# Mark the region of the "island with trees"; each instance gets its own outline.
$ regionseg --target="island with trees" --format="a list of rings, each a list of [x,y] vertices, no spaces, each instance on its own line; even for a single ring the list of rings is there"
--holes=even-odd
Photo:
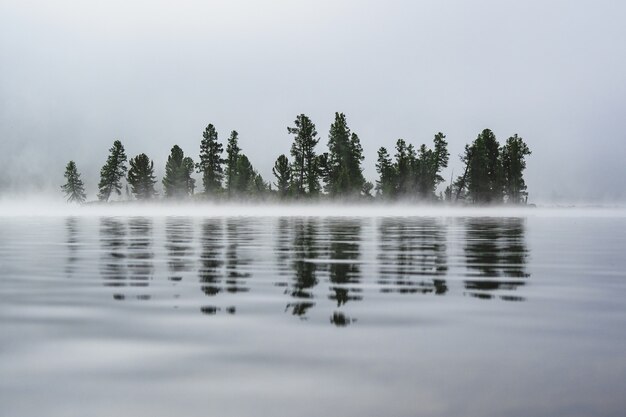
[[[165,168],[162,197],[157,193],[153,162],[144,152],[128,160],[120,140],[115,141],[101,170],[97,196],[99,202],[107,203],[113,195],[121,196],[124,184],[129,199],[142,201],[167,200],[249,200],[304,201],[327,200],[360,201],[365,200],[435,202],[474,204],[526,204],[528,195],[523,175],[526,167],[526,158],[531,152],[524,140],[516,134],[500,144],[491,130],[484,129],[474,141],[466,145],[462,156],[463,172],[441,191],[437,192],[445,181],[441,174],[448,165],[450,156],[445,135],[440,132],[434,135],[432,147],[422,144],[418,148],[402,139],[397,140],[391,153],[386,147],[379,148],[376,166],[378,177],[374,185],[364,178],[362,165],[364,158],[359,136],[349,129],[345,114],[337,112],[328,132],[327,152],[317,153],[316,148],[320,140],[315,125],[309,117],[303,114],[298,115],[287,131],[293,138],[289,156],[282,154],[278,156],[272,169],[274,179],[270,182],[264,180],[240,147],[238,131],[233,130],[227,140],[225,150],[214,125],[208,124],[202,135],[197,163],[177,145],[172,146]],[[65,172],[66,183],[60,187],[69,202],[84,203],[86,199],[85,187],[74,161],[68,161]],[[201,174],[202,190],[197,193],[194,173]]]

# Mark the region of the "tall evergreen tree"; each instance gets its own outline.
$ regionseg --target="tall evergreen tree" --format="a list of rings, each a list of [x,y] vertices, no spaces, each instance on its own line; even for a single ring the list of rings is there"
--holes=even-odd
[[[218,141],[218,135],[214,126],[210,123],[203,133],[203,137],[200,148],[200,160],[196,166],[198,172],[202,174],[203,185],[205,193],[210,194],[214,194],[222,189],[222,182],[224,174],[223,165],[225,161],[222,157],[223,147]]]
[[[376,166],[376,169],[379,175],[379,179],[376,183],[376,189],[379,195],[385,198],[392,198],[396,196],[397,180],[396,169],[386,148],[382,147],[378,151],[378,158]]]
[[[114,192],[121,196],[122,185],[121,181],[125,176],[127,170],[126,163],[127,159],[123,145],[119,140],[115,140],[112,147],[109,150],[109,155],[105,164],[102,168],[100,174],[101,178],[98,186],[99,190],[98,197],[100,201],[108,201],[112,193]]]
[[[417,152],[417,156],[413,161],[413,184],[418,196],[422,199],[431,200],[436,198],[436,188],[445,179],[440,175],[441,169],[448,167],[449,155],[447,148],[447,143],[443,134],[440,132],[434,137],[434,150],[429,149],[426,145],[422,144]]]
[[[527,189],[523,176],[523,172],[526,167],[525,157],[532,153],[522,138],[516,134],[508,139],[501,149],[501,155],[504,187],[504,191],[508,203],[515,204],[523,203],[527,195],[526,189]]]
[[[226,188],[229,196],[230,196],[237,183],[238,165],[238,161],[240,154],[241,149],[238,145],[238,131],[233,130],[228,140],[227,148],[226,150],[227,154],[226,165]]]
[[[80,178],[80,174],[77,170],[76,165],[74,161],[69,161],[66,167],[64,175],[66,182],[65,184],[61,186],[61,190],[64,192],[68,202],[73,202],[82,203],[86,200],[86,195],[83,182]]]
[[[156,193],[154,186],[156,182],[154,174],[154,163],[150,160],[146,154],[142,153],[129,160],[130,168],[128,172],[127,180],[131,187],[133,193],[138,200],[147,200],[153,198]]]
[[[277,159],[272,170],[274,175],[276,178],[276,186],[280,197],[282,198],[286,197],[289,193],[291,184],[291,168],[287,157],[282,153]]]
[[[192,159],[184,156],[184,152],[178,145],[174,145],[168,158],[165,170],[165,175],[162,182],[164,187],[165,196],[169,198],[180,198],[188,196],[193,193],[195,181],[191,176],[194,166]]]
[[[354,196],[359,195],[362,191],[365,180],[362,173],[361,163],[363,159],[362,150],[359,138],[355,133],[351,133],[347,123],[344,113],[335,113],[335,119],[330,128],[328,145],[329,151],[326,162],[324,179],[326,183],[326,191],[332,196]]]
[[[248,158],[245,154],[240,154],[238,158],[237,169],[238,174],[236,180],[234,190],[241,194],[248,193],[252,191],[254,187],[254,181],[257,174],[253,167]]]
[[[195,165],[196,165],[191,157],[185,157],[183,160],[183,166],[185,170],[185,175],[188,193],[191,195],[193,195],[195,191],[195,186],[196,180],[192,176],[194,172]]]
[[[415,162],[416,154],[413,145],[409,144],[409,145],[402,139],[398,139],[396,145],[396,154],[395,156],[396,160],[394,166],[396,174],[396,194],[403,197],[409,195],[414,186],[413,181],[413,169]]]
[[[293,164],[292,171],[294,178],[294,185],[297,196],[301,196],[306,193],[313,195],[319,193],[319,171],[318,160],[316,156],[315,147],[319,141],[317,137],[317,132],[314,124],[305,114],[299,114],[294,122],[294,127],[287,127],[289,133],[295,135],[291,150],[291,154],[294,159]]]
[[[502,165],[499,153],[500,148],[496,138],[491,130],[485,128],[477,138],[471,145],[467,145],[464,154],[461,159],[466,165],[466,169],[462,178],[459,179],[460,185],[459,192],[467,186],[467,194],[470,200],[476,203],[495,203],[502,202],[503,192]]]

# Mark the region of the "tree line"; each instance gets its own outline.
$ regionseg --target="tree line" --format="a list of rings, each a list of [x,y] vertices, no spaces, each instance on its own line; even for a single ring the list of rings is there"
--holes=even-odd
[[[335,118],[329,129],[326,152],[318,153],[316,147],[320,140],[315,125],[307,115],[299,114],[287,131],[293,138],[289,156],[282,154],[277,158],[272,169],[274,183],[266,182],[240,148],[238,131],[233,130],[228,137],[225,151],[214,125],[208,124],[202,135],[197,163],[177,145],[173,146],[168,157],[162,182],[164,199],[184,199],[192,197],[212,199],[273,198],[284,200],[318,199],[322,198],[355,200],[366,199],[396,200],[410,199],[428,202],[441,201],[484,204],[504,202],[514,204],[526,203],[528,193],[523,176],[526,165],[525,159],[531,152],[523,139],[516,134],[500,145],[492,131],[484,129],[471,144],[467,144],[460,158],[464,166],[462,175],[452,179],[443,193],[437,193],[438,188],[445,180],[441,174],[449,162],[448,144],[443,133],[439,132],[434,137],[432,147],[423,144],[416,148],[402,139],[397,140],[393,157],[385,147],[379,148],[376,169],[378,176],[375,185],[365,179],[362,166],[364,156],[359,136],[350,130],[344,113],[335,113]],[[154,163],[144,152],[128,160],[122,142],[116,139],[101,170],[97,196],[99,201],[106,202],[115,194],[121,195],[125,180],[127,194],[138,200],[149,200],[159,198],[155,186]],[[84,184],[73,160],[66,165],[65,176],[66,182],[61,188],[69,202],[83,203],[86,198]],[[194,173],[202,174],[202,191],[197,194]]]

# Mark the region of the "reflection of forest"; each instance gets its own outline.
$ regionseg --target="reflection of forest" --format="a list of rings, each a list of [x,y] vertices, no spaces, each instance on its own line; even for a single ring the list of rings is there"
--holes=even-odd
[[[65,224],[67,235],[66,245],[68,249],[68,252],[66,268],[66,273],[70,278],[74,273],[76,268],[75,265],[79,258],[78,257],[77,250],[79,245],[78,234],[78,219],[75,217],[68,217],[65,222]]]
[[[312,261],[318,258],[320,253],[319,232],[319,223],[317,219],[313,218],[296,218],[291,223],[293,230],[293,258],[292,262],[293,276],[293,281],[287,291],[296,300],[287,304],[287,310],[289,310],[295,315],[305,318],[308,310],[315,305],[314,299],[313,288],[318,284],[317,274],[318,264]],[[286,219],[281,219],[279,226],[283,226],[279,231],[279,260],[284,262],[288,241],[286,238],[288,232]]]
[[[253,225],[250,219],[231,219],[227,220],[226,224],[227,244],[225,257],[226,273],[225,288],[227,292],[231,293],[246,292],[250,290],[245,281],[251,274],[246,270],[252,261],[251,257],[246,252],[246,245],[252,241],[253,237]]]
[[[126,252],[126,231],[125,226],[122,221],[114,218],[100,218],[100,242],[102,251],[101,268],[101,275],[104,281],[104,286],[119,287],[126,286],[127,273],[125,264]],[[123,294],[117,294],[113,296],[118,299],[125,299]]]
[[[466,220],[465,254],[468,280],[463,281],[469,295],[484,299],[491,299],[495,294],[505,291],[513,291],[525,284],[524,278],[530,277],[525,268],[528,252],[525,241],[525,228],[524,219],[516,218],[471,218]],[[524,298],[504,293],[499,295],[501,299],[509,301],[520,301]]]
[[[102,250],[101,273],[105,286],[118,287],[132,286],[137,287],[147,287],[149,281],[153,274],[153,259],[154,255],[151,248],[152,244],[152,223],[150,219],[142,218],[129,218],[129,234],[127,235],[126,225],[120,219],[110,218],[102,218],[100,222],[100,241]],[[128,297],[126,293],[119,291],[112,295],[117,300],[124,300]],[[136,299],[143,300],[151,299],[148,293],[143,292],[135,295]]]
[[[221,219],[206,219],[202,225],[202,231],[200,239],[201,250],[200,259],[201,265],[199,271],[199,275],[201,286],[201,290],[208,296],[213,296],[217,294],[222,290],[221,285],[223,274],[222,268],[224,264],[222,257],[223,243],[223,227]]]
[[[446,233],[446,228],[435,219],[427,218],[383,218],[380,223],[379,230],[379,244],[380,254],[378,259],[380,263],[378,283],[381,285],[380,292],[415,293],[443,295],[448,291],[446,281],[441,278],[447,274]]]
[[[138,217],[129,219],[129,231],[128,258],[128,270],[130,274],[131,285],[138,286],[148,286],[148,281],[152,276],[154,267],[153,262],[154,254],[152,250],[152,223],[151,219]]]
[[[285,311],[302,319],[308,318],[313,310],[323,305],[330,310],[320,313],[337,326],[345,326],[357,320],[347,315],[352,303],[363,299],[363,273],[368,270],[362,263],[369,246],[363,243],[363,219],[318,217],[278,218],[271,229],[262,229],[253,218],[205,218],[199,226],[198,241],[194,242],[194,219],[173,217],[165,219],[164,241],[168,279],[178,282],[195,270],[197,260],[199,286],[203,294],[229,304],[217,303],[201,306],[202,313],[211,315],[218,312],[233,314],[238,310],[230,303],[243,293],[264,285],[263,276],[275,276],[270,288],[280,287],[287,299]],[[377,227],[377,259],[373,261],[378,273],[373,291],[385,293],[442,295],[449,293],[448,228],[445,222],[435,218],[380,218]],[[517,218],[470,218],[459,221],[464,227],[459,239],[466,268],[462,273],[463,294],[483,299],[524,300],[516,291],[526,283],[528,250],[526,245],[524,220]],[[150,218],[132,217],[127,219],[100,218],[100,271],[104,285],[115,288],[114,298],[121,301],[128,298],[149,299],[147,290],[155,271],[155,252],[153,238],[153,222]],[[66,266],[68,275],[75,274],[79,231],[78,219],[68,218],[65,223],[68,251]],[[253,283],[250,279],[255,268],[260,268],[260,280]],[[270,252],[264,251],[263,244],[272,244]],[[320,282],[328,282],[328,288],[319,288]]]
[[[329,265],[329,278],[332,285],[330,286],[331,293],[329,299],[337,301],[337,307],[340,307],[350,301],[357,301],[362,299],[361,290],[359,286],[361,275],[360,266],[358,261],[360,257],[360,243],[361,223],[361,219],[331,219],[328,224],[330,238],[329,253],[330,262]]]
[[[166,219],[165,232],[166,241],[165,245],[168,255],[168,268],[170,272],[169,279],[173,281],[181,281],[184,273],[190,271],[192,267],[193,261],[191,257],[193,250],[192,244],[193,236],[193,227],[190,219],[177,217],[169,217]]]

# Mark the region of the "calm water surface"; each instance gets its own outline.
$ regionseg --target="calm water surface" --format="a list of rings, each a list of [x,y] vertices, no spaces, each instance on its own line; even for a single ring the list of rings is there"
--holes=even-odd
[[[0,415],[5,416],[403,416],[624,416],[626,405],[626,218],[362,217],[239,217],[0,217]]]

